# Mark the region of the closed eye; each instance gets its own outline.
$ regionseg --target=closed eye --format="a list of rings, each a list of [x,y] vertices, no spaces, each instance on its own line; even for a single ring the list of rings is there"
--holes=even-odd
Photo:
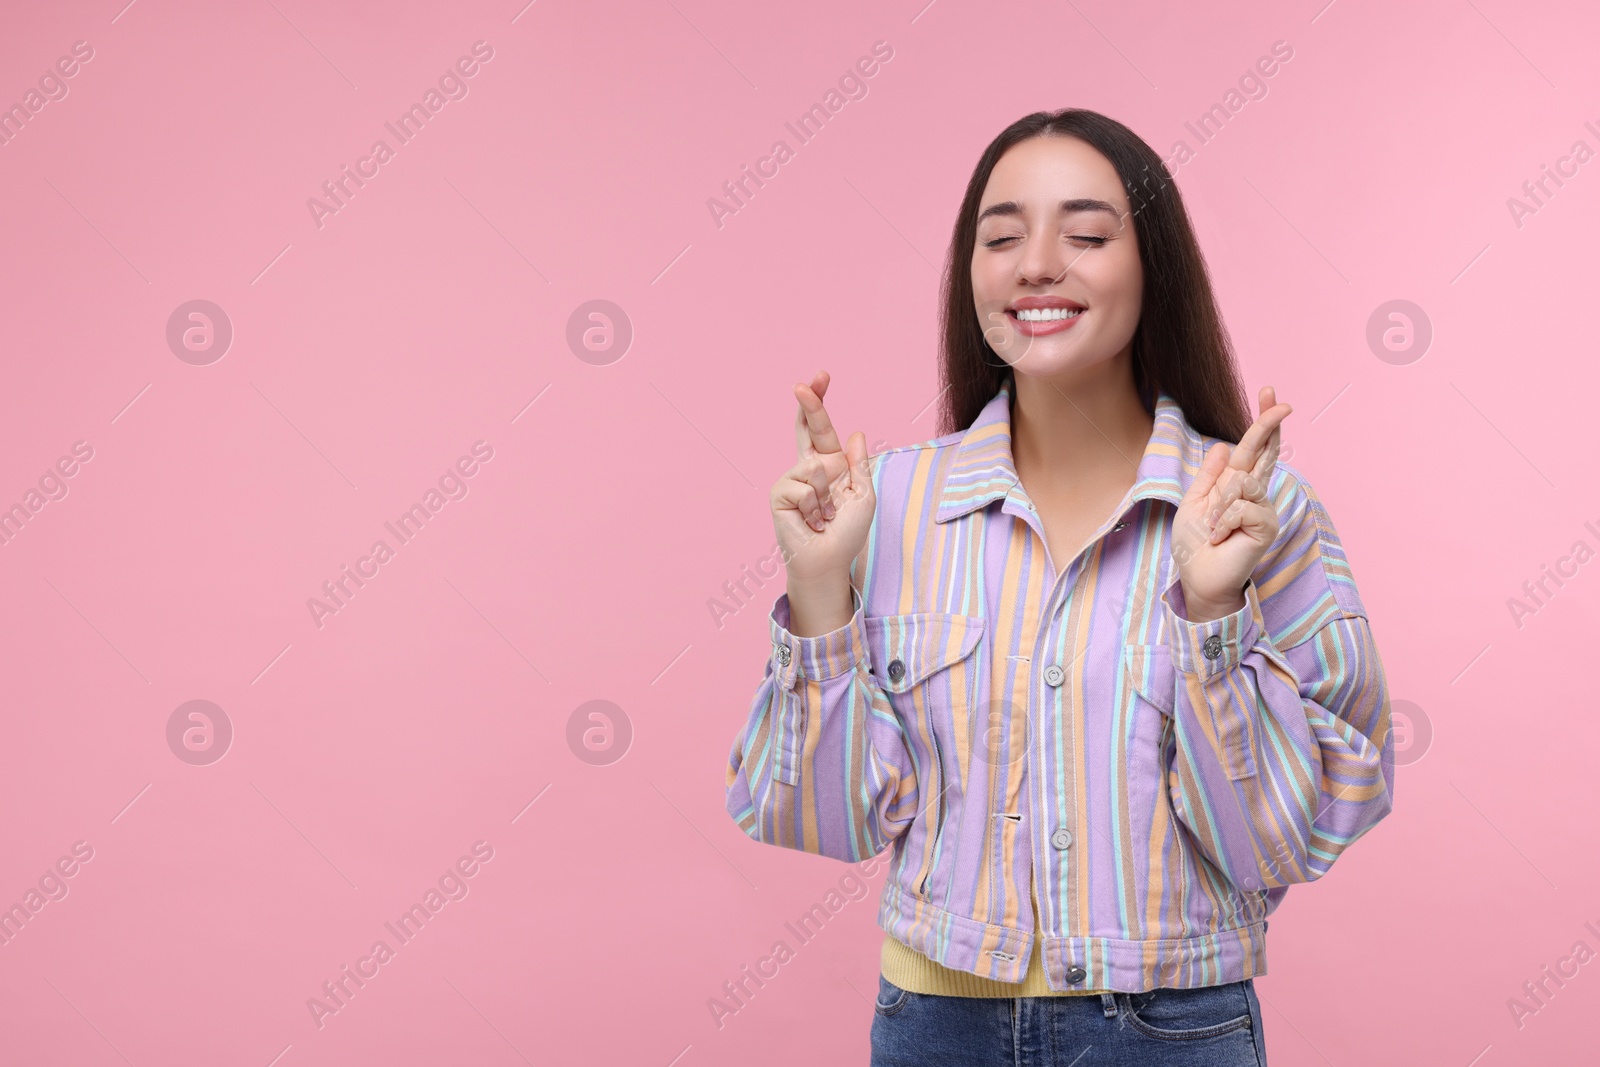
[[[1102,247],[1111,237],[1095,235],[1073,235],[1069,238],[1075,241],[1088,242],[1090,247]],[[994,249],[1002,246],[1008,242],[1020,239],[1014,236],[1008,236],[994,239],[984,243],[985,248]]]

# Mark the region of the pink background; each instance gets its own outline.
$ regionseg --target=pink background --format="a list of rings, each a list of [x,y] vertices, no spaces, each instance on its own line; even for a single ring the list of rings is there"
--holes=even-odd
[[[0,750],[0,906],[19,902],[81,840],[94,854],[0,951],[0,1038],[6,1064],[865,1063],[881,932],[874,923],[883,872],[804,946],[784,928],[851,872],[843,863],[750,843],[723,811],[724,762],[762,673],[774,576],[718,625],[709,604],[773,552],[767,488],[793,460],[791,383],[827,367],[835,420],[883,447],[934,437],[937,269],[964,183],[986,142],[1023,113],[1078,104],[1121,118],[1166,156],[1181,138],[1196,154],[1177,170],[1249,382],[1295,404],[1283,436],[1344,536],[1403,717],[1396,810],[1318,885],[1297,887],[1274,918],[1261,994],[1273,1064],[1547,1064],[1592,1058],[1600,963],[1588,963],[1519,1027],[1506,1002],[1600,928],[1594,782],[1597,565],[1589,561],[1519,627],[1507,602],[1580,541],[1599,548],[1591,327],[1600,162],[1590,161],[1519,227],[1506,203],[1600,123],[1599,17],[1580,3],[1011,4],[419,3],[111,1],[8,6],[0,32],[0,104],[19,100],[80,39],[94,54],[0,151],[6,375],[0,395],[0,507],[11,507],[79,440],[94,454],[0,551],[4,743]],[[314,222],[307,204],[480,39],[494,57],[335,214]],[[478,841],[494,850],[451,901],[319,1027],[306,1003],[375,941]],[[195,298],[217,303],[235,331],[223,358],[194,366],[167,346],[168,317]],[[219,705],[235,733],[221,760],[194,766],[168,746],[168,719],[191,699]],[[809,145],[784,129],[881,39],[894,54]],[[568,345],[569,319],[591,299],[614,301],[634,330],[630,348],[587,362]],[[479,440],[494,453],[409,544],[384,531]],[[1389,363],[1365,339],[1375,308],[1411,300],[1433,325],[1431,347]],[[1186,129],[1281,39],[1294,54],[1208,144]],[[614,702],[633,730],[595,766],[567,741],[573,711],[596,698]],[[796,155],[720,229],[706,203],[782,137]],[[306,603],[382,537],[396,554],[319,628]],[[719,1028],[707,1002],[784,938],[796,957]]]

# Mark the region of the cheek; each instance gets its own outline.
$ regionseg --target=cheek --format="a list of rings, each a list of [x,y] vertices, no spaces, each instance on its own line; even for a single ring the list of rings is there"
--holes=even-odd
[[[992,295],[999,289],[1004,289],[1008,275],[1006,268],[999,263],[998,257],[984,256],[974,260],[970,273],[974,293],[981,298],[985,295]]]
[[[1002,309],[1009,298],[1010,275],[1006,268],[990,261],[975,263],[970,274],[973,289],[975,308],[981,317],[988,311]]]
[[[1115,265],[1118,283],[1133,301],[1137,302],[1141,295],[1143,283],[1143,269],[1136,245],[1130,241],[1125,246]]]
[[[1116,255],[1097,259],[1093,265],[1081,272],[1080,276],[1088,288],[1092,306],[1096,300],[1103,306],[1136,315],[1142,300],[1143,273],[1136,255]]]

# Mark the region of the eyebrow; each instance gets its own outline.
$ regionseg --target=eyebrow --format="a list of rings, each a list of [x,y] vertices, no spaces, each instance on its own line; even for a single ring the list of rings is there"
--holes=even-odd
[[[1122,214],[1115,206],[1108,202],[1093,198],[1075,198],[1062,201],[1059,206],[1063,213],[1074,213],[1092,211],[1108,213],[1120,221]],[[980,223],[990,216],[1018,216],[1022,214],[1022,205],[1016,201],[1004,201],[992,205],[981,212],[976,222]]]

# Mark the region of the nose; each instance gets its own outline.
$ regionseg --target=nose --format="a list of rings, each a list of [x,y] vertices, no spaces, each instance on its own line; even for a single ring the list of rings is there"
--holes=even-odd
[[[1058,237],[1048,231],[1044,231],[1027,236],[1023,253],[1018,262],[1017,282],[1021,285],[1037,285],[1050,284],[1060,280],[1069,268],[1077,250],[1066,247]]]

